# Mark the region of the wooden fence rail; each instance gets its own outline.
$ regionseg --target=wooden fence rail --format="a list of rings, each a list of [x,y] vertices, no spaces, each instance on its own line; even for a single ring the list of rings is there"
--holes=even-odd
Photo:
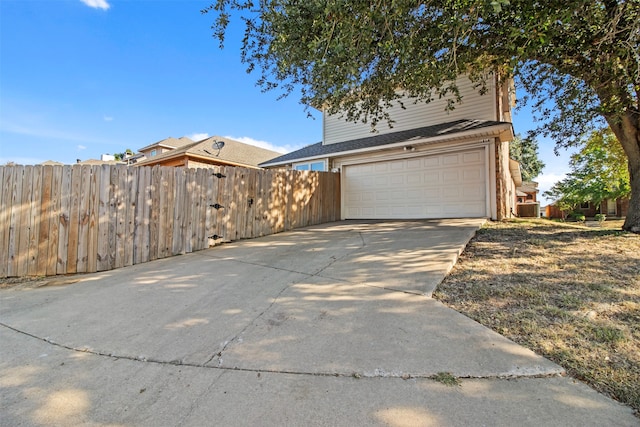
[[[258,170],[230,167],[199,169],[160,167],[129,167],[117,165],[84,165],[48,166],[0,166],[0,277],[54,275],[104,271],[207,248],[217,243],[268,235],[305,226],[340,220],[340,184],[339,173]]]

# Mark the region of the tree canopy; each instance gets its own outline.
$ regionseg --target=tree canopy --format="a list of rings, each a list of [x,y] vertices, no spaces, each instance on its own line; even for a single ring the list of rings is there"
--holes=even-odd
[[[555,200],[562,209],[570,210],[585,202],[591,202],[597,206],[606,199],[615,199],[628,196],[630,192],[629,173],[626,157],[617,139],[609,129],[604,129],[593,132],[582,149],[572,156],[570,163],[571,171],[566,178],[558,182],[549,190],[544,195]]]
[[[120,161],[124,160],[128,157],[134,155],[134,153],[131,149],[127,148],[124,152],[120,153],[114,153],[115,160]]]
[[[265,90],[281,90],[283,95],[300,90],[302,104],[321,107],[331,114],[342,113],[347,119],[366,121],[374,125],[387,118],[385,108],[400,99],[401,91],[423,103],[444,96],[452,109],[461,98],[454,82],[458,75],[467,74],[476,82],[479,91],[485,90],[488,69],[506,78],[514,77],[528,94],[526,101],[532,105],[540,125],[537,131],[555,140],[558,146],[578,145],[592,131],[607,124],[618,138],[629,160],[633,193],[625,229],[640,231],[640,0],[453,0],[449,1],[429,0],[418,2],[406,0],[351,1],[325,0],[261,0],[257,6],[250,0],[218,0],[202,12],[214,12],[213,34],[223,43],[230,19],[240,16],[246,26],[241,53],[249,71],[259,71],[258,84]]]
[[[518,133],[509,145],[510,157],[520,163],[521,174],[524,181],[533,181],[541,172],[545,165],[538,156],[538,145],[536,140],[532,138],[523,138]]]

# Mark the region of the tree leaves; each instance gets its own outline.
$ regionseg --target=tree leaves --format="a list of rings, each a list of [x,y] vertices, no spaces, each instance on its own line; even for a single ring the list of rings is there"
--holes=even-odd
[[[536,140],[532,138],[523,138],[518,134],[509,145],[510,157],[520,163],[522,177],[524,181],[533,181],[541,172],[545,165],[538,157],[538,144]]]
[[[615,199],[628,196],[630,192],[630,180],[626,156],[617,139],[609,129],[604,129],[593,132],[580,152],[572,156],[570,164],[571,170],[567,177],[554,185],[549,191],[545,192],[545,196],[556,199],[561,208],[572,209],[583,202],[591,202],[598,206],[604,199]]]

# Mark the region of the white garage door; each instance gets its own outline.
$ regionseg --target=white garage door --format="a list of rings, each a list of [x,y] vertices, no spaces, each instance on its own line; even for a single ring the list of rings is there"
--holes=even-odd
[[[483,148],[476,150],[347,166],[343,167],[345,214],[345,219],[398,219],[486,217],[485,157]]]

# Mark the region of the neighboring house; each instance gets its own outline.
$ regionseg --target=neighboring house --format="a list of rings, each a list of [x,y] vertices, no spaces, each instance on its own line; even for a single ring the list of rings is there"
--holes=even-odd
[[[75,164],[80,165],[91,165],[91,166],[108,164],[109,165],[115,165],[120,164],[124,165],[134,163],[136,158],[142,156],[141,154],[127,157],[123,161],[116,160],[114,155],[102,154],[100,159],[89,159],[85,160],[77,159]],[[45,166],[48,165],[56,166],[57,165],[64,165],[64,163],[49,160],[40,164]]]
[[[524,181],[521,185],[517,187],[517,203],[538,203],[537,194],[539,193],[538,186],[538,182],[528,181]]]
[[[145,158],[150,159],[158,155],[162,154],[166,152],[172,151],[184,146],[189,145],[195,142],[186,137],[176,138],[170,137],[165,139],[146,146],[138,150]]]
[[[480,95],[467,77],[457,80],[463,102],[452,111],[445,111],[446,99],[437,99],[429,103],[404,100],[405,110],[399,104],[389,110],[394,127],[390,128],[384,123],[378,124],[378,133],[372,134],[369,124],[348,122],[339,116],[323,115],[323,141],[262,163],[262,167],[341,172],[341,215],[343,219],[392,219],[486,217],[501,219],[512,215],[516,205],[516,187],[522,183],[518,162],[509,159],[509,143],[514,137],[510,112],[514,94],[511,86],[500,82],[495,77],[488,86],[488,93]]]
[[[519,217],[539,217],[541,213],[540,206],[537,200],[538,188],[538,183],[531,181],[525,181],[516,188],[517,202],[517,213]]]
[[[591,202],[586,202],[577,207],[574,211],[582,212],[587,217],[593,217],[597,214],[602,213],[610,217],[626,217],[629,209],[629,197],[613,199],[606,199],[598,206]],[[546,207],[545,216],[549,218],[566,218],[570,211],[565,211],[561,209],[554,202]]]
[[[88,159],[83,161],[79,159],[76,160],[76,164],[83,165],[106,165],[104,164],[112,165],[125,164],[124,162],[115,160],[114,156],[106,155],[102,155],[100,160],[96,159]]]
[[[215,136],[196,142],[192,141],[185,137],[177,139],[173,138],[168,138],[140,149],[141,153],[145,154],[146,159],[136,161],[135,166],[149,166],[158,165],[178,167],[183,166],[194,168],[204,168],[223,165],[256,168],[261,163],[281,155],[280,153],[219,136]]]

